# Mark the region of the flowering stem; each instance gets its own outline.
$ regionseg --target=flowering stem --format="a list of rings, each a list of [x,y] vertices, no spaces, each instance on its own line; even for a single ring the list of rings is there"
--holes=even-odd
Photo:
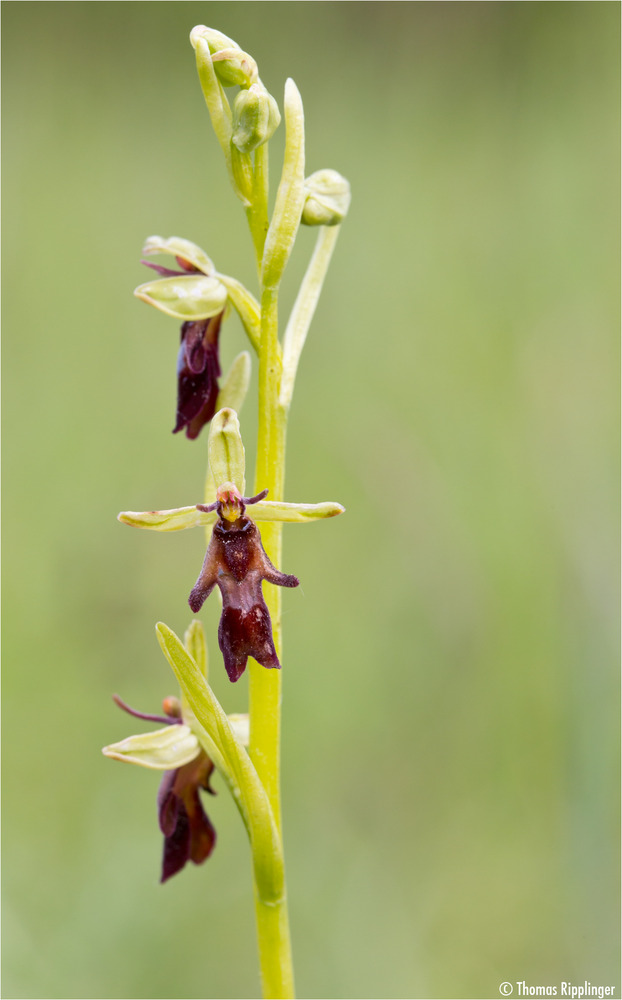
[[[268,488],[270,499],[283,500],[285,456],[286,414],[278,402],[282,368],[281,351],[278,339],[278,290],[264,289],[261,301],[261,345],[259,353],[259,410],[256,485],[261,484],[258,489]],[[280,785],[280,715],[282,675],[280,670],[268,670],[251,660],[249,696],[250,731],[250,754],[269,799],[277,827],[281,830]],[[266,905],[256,891],[256,912],[261,971],[265,997],[286,998],[294,996],[293,976],[286,893],[278,904]],[[281,656],[281,601],[279,587],[267,585],[265,596],[272,620],[276,655]],[[271,521],[262,527],[262,540],[268,556],[278,569],[281,564],[281,523]]]

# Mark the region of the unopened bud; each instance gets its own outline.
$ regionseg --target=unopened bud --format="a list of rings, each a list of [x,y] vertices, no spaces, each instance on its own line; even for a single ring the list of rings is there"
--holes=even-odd
[[[249,154],[270,139],[279,125],[281,118],[276,100],[259,84],[253,84],[249,89],[241,90],[233,103],[233,130],[232,141],[241,153]]]
[[[207,44],[211,54],[224,49],[238,49],[240,48],[236,42],[221,32],[203,25],[197,25],[192,30],[190,34],[190,42],[195,50],[199,39],[203,39]]]
[[[350,202],[350,186],[348,180],[333,169],[322,169],[305,178],[304,187],[306,198],[303,209],[301,220],[303,224],[311,226],[318,225],[331,226],[340,224],[347,213]]]
[[[212,59],[216,75],[224,87],[239,85],[243,87],[248,87],[258,79],[258,71],[256,62],[249,54],[236,47],[221,49],[213,54]]]

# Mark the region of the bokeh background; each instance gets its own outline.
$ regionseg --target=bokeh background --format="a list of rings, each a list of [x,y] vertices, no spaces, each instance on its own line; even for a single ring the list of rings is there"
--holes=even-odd
[[[158,886],[161,841],[154,810],[158,776],[103,759],[99,748],[138,729],[109,699],[113,691],[148,712],[176,687],[154,637],[157,619],[182,632],[190,619],[186,599],[204,556],[201,532],[163,536],[131,531],[114,521],[118,510],[186,505],[201,498],[206,441],[172,437],[178,324],[132,298],[144,236],[178,234],[202,244],[220,268],[255,287],[253,259],[242,210],[232,194],[197,82],[188,33],[196,22],[219,27],[255,55],[263,81],[281,102],[285,77],[294,76],[306,106],[308,172],[331,165],[351,180],[353,199],[307,345],[290,422],[287,497],[307,501],[340,499],[347,516],[285,533],[284,570],[298,574],[303,587],[285,595],[284,766],[285,831],[298,988],[301,998],[496,998],[499,984],[618,983],[618,296],[619,4],[611,3],[10,2],[3,4],[4,194],[4,995],[11,998],[245,998],[259,996],[247,846],[239,818],[223,788],[208,805],[220,839],[211,861]],[[202,612],[212,652],[211,680],[228,710],[245,710],[247,678],[231,688],[218,660],[216,600]],[[316,236],[305,230],[286,273],[282,313],[286,316]],[[222,336],[225,366],[246,343],[234,316]],[[241,417],[252,464],[255,399],[252,394]],[[273,141],[272,180],[279,175],[281,134]]]

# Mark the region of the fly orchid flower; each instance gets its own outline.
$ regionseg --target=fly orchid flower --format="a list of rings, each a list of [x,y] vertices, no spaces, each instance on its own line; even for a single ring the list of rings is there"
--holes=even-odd
[[[223,408],[215,416],[211,424],[208,448],[210,471],[208,490],[214,498],[211,503],[160,511],[138,512],[123,512],[117,516],[125,524],[160,531],[173,531],[198,526],[214,526],[200,575],[190,595],[189,602],[193,611],[198,611],[215,586],[219,587],[223,600],[223,609],[219,629],[219,642],[230,681],[236,681],[244,671],[249,655],[265,667],[280,667],[273,640],[271,618],[262,593],[262,580],[283,587],[297,587],[299,582],[295,576],[282,573],[271,562],[264,550],[256,522],[275,521],[302,523],[341,514],[344,509],[339,503],[301,504],[266,500],[267,489],[250,498],[244,496],[245,476],[245,459],[237,415],[232,409]]]
[[[170,316],[183,320],[177,364],[177,380],[178,384],[175,434],[185,428],[187,438],[194,440],[216,412],[219,393],[219,379],[221,372],[219,358],[219,338],[221,326],[229,299],[239,312],[252,342],[256,336],[258,308],[254,299],[238,282],[217,273],[213,263],[202,249],[189,241],[175,237],[168,239],[154,236],[148,238],[143,248],[143,255],[162,253],[174,256],[178,268],[169,268],[144,259],[141,263],[160,274],[159,279],[140,285],[134,293],[137,297]]]
[[[162,883],[178,872],[190,861],[197,865],[203,863],[212,853],[216,840],[216,832],[204,810],[199,795],[200,789],[215,794],[210,785],[214,764],[205,752],[184,717],[183,707],[177,698],[164,698],[162,716],[143,713],[131,708],[115,694],[114,702],[130,715],[150,722],[163,723],[164,727],[153,732],[132,736],[103,748],[103,753],[108,757],[164,772],[159,788],[157,800],[159,825],[164,837],[161,877]],[[248,716],[229,716],[229,722],[242,743],[248,743]]]
[[[262,580],[284,587],[297,587],[300,581],[294,576],[282,573],[274,567],[263,548],[259,531],[251,519],[244,514],[246,505],[256,504],[266,496],[267,489],[252,498],[242,497],[233,483],[225,483],[217,490],[217,500],[211,505],[197,505],[198,510],[208,514],[215,509],[219,518],[214,527],[201,572],[189,598],[189,604],[194,613],[198,612],[214,587],[218,585],[222,596],[223,608],[219,626],[218,639],[229,679],[235,683],[244,672],[249,655],[266,668],[280,668],[272,634],[271,618],[262,593]]]

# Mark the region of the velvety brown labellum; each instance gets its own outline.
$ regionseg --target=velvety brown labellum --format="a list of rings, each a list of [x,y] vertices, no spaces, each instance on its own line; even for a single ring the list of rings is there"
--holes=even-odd
[[[232,523],[223,518],[215,524],[201,573],[189,597],[190,608],[196,613],[217,584],[223,598],[223,609],[219,627],[219,644],[230,681],[237,681],[244,671],[249,655],[265,667],[280,668],[279,662],[274,645],[270,615],[262,594],[262,580],[284,587],[295,587],[300,583],[295,576],[282,573],[275,568],[264,551],[258,529],[252,520],[244,515]]]
[[[183,868],[189,860],[199,865],[212,853],[216,840],[216,832],[204,811],[199,798],[199,787],[213,793],[209,785],[209,778],[214,768],[213,763],[202,751],[196,758],[180,768],[165,773],[158,794],[158,815],[160,828],[165,836],[163,852],[161,882],[165,881]]]
[[[203,426],[211,420],[214,414],[219,389],[218,378],[221,374],[218,350],[218,340],[223,314],[223,312],[213,317],[198,321],[186,321],[181,328],[181,342],[177,362],[178,391],[176,423],[173,434],[185,428],[187,437],[193,439],[197,437]]]

